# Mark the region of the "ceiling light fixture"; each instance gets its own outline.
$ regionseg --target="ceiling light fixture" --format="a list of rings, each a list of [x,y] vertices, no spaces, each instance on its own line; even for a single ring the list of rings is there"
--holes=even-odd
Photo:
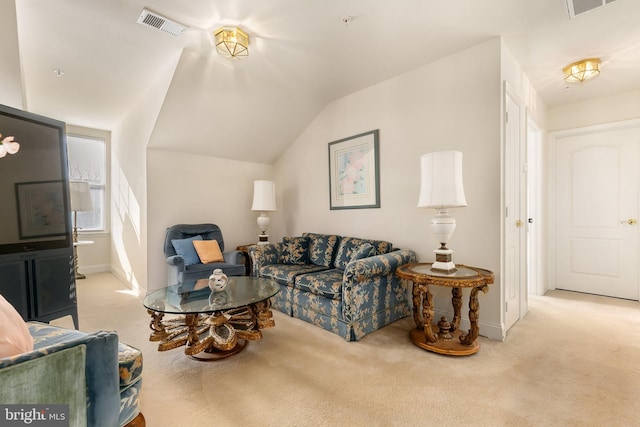
[[[218,53],[224,57],[235,58],[240,58],[248,56],[248,49],[249,39],[248,35],[238,28],[223,27],[218,29],[214,32],[214,42]]]
[[[597,76],[600,72],[600,66],[601,62],[599,58],[588,58],[570,64],[563,68],[564,80],[569,83],[581,83],[589,79]]]

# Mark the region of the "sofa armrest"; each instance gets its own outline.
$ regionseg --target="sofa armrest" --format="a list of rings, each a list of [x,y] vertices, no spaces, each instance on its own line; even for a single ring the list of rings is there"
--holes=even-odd
[[[260,268],[266,265],[279,263],[283,246],[282,243],[273,243],[275,244],[259,245],[249,247],[249,255],[252,261],[252,267],[251,276],[258,277]]]
[[[175,255],[166,258],[166,263],[171,266],[174,266],[178,267],[179,271],[184,271],[184,266],[185,266],[184,262],[184,258],[180,255]]]
[[[237,265],[240,264],[244,264],[243,259],[242,252],[241,252],[237,250],[234,250],[223,253],[224,261],[226,263]]]
[[[344,280],[354,282],[362,282],[375,277],[395,274],[396,269],[405,264],[417,262],[417,256],[415,252],[407,249],[396,250],[386,254],[377,255],[357,260],[350,263],[346,266],[344,273]]]
[[[373,317],[382,310],[401,310],[403,315],[410,315],[407,292],[402,282],[396,275],[397,268],[405,264],[418,261],[415,252],[408,250],[397,250],[386,254],[378,255],[354,261],[348,264],[344,271],[342,287],[343,305],[343,316],[345,320],[350,321]]]
[[[185,270],[184,258],[180,255],[174,255],[166,258],[167,268],[167,281],[169,285],[172,285],[180,282],[183,274]]]

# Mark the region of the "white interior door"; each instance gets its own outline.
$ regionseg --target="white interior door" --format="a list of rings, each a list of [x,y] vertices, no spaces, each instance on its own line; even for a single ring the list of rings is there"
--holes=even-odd
[[[555,246],[555,288],[636,300],[639,298],[638,265],[639,228],[636,222],[638,218],[638,177],[640,129],[635,128],[601,130],[590,133],[557,138],[555,146],[555,203],[556,211]]]
[[[520,106],[506,89],[505,108],[505,221],[504,227],[505,233],[505,251],[504,298],[505,304],[504,311],[505,327],[507,331],[521,318],[521,290],[526,283],[525,233],[526,227],[526,211],[524,207],[526,202],[525,151]]]

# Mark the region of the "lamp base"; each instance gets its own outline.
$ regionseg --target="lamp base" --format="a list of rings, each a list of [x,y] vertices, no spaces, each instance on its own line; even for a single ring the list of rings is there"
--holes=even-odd
[[[269,244],[269,235],[264,234],[260,234],[258,237],[258,241],[257,244],[258,246],[267,245]]]
[[[456,267],[452,260],[452,255],[453,251],[449,249],[445,248],[440,248],[433,251],[436,255],[436,261],[432,265],[431,270],[439,272],[449,273],[453,273],[457,271]]]

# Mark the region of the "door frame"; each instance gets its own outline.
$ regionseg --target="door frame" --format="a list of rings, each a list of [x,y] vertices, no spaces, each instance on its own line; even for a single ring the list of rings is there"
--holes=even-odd
[[[547,290],[556,290],[556,284],[555,279],[556,275],[556,252],[555,248],[556,244],[556,230],[557,216],[556,207],[554,201],[556,196],[557,180],[554,167],[556,160],[557,140],[565,137],[576,136],[614,130],[633,128],[640,128],[640,119],[627,120],[594,125],[550,132],[547,147],[547,172],[548,188],[546,200],[547,208],[547,222],[549,225],[547,228],[547,272],[546,276]],[[640,256],[638,261],[640,264]]]
[[[523,292],[527,295],[542,295],[546,292],[543,255],[544,243],[544,228],[546,224],[546,216],[544,212],[544,145],[542,128],[529,116],[527,116],[527,203],[527,287]],[[525,298],[524,305],[528,313],[528,298]],[[528,219],[533,217],[533,226],[529,225]]]

